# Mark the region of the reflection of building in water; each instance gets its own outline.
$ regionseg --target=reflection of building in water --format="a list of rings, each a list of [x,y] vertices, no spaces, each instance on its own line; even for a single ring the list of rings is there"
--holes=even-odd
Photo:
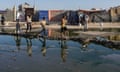
[[[26,38],[27,46],[27,50],[28,56],[32,56],[32,43],[31,39]]]
[[[41,51],[44,57],[45,55],[46,57],[46,38],[43,38],[43,42],[42,40],[40,40],[42,43],[42,47]]]
[[[17,35],[17,36],[14,37],[16,44],[17,49],[20,50],[21,41],[21,37]]]
[[[67,46],[66,45],[66,41],[62,40],[61,43],[61,57],[64,63],[65,61],[66,63],[66,59],[67,53],[66,52]]]

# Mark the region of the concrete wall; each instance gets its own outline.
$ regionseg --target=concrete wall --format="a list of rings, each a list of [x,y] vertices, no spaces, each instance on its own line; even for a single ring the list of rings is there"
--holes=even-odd
[[[56,22],[61,21],[61,19],[63,15],[65,12],[64,10],[49,10],[49,17],[50,21],[54,21],[54,22],[58,21]]]

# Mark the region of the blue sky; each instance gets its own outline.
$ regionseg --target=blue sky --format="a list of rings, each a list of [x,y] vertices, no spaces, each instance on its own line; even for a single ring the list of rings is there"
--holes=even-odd
[[[85,9],[98,8],[99,9],[100,8],[107,9],[111,7],[119,6],[120,4],[120,0],[0,0],[0,10],[3,10],[7,8],[11,8],[15,5],[18,6],[18,5],[23,3],[26,2],[32,5],[34,5],[35,4],[37,9],[39,10],[43,10],[56,9],[61,9],[72,10],[81,9]]]

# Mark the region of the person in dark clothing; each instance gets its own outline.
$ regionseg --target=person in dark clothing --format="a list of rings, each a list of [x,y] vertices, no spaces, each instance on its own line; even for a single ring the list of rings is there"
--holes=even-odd
[[[1,24],[4,25],[5,24],[4,21],[5,23],[5,18],[3,14],[1,17]]]
[[[20,28],[19,19],[17,19],[16,28],[16,32],[17,34],[20,33]]]
[[[63,16],[61,20],[61,30],[62,38],[64,34],[65,35],[67,31],[67,26],[66,28],[67,21],[66,16]]]
[[[88,26],[89,16],[86,14],[84,14],[82,20],[82,22],[84,26],[84,31],[87,31],[88,30]]]

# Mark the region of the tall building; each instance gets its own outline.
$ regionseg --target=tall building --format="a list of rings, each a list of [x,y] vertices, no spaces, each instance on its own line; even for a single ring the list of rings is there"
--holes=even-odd
[[[13,15],[13,20],[16,21],[16,17],[17,13],[16,10],[16,6],[14,6],[13,9],[13,13],[14,17]]]

